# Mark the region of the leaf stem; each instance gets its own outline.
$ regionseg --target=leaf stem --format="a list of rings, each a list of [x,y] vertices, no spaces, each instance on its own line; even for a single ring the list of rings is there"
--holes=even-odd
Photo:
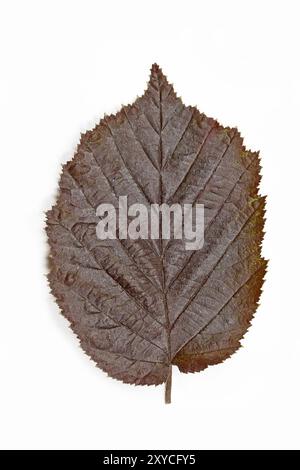
[[[166,404],[170,404],[171,402],[171,398],[172,380],[172,366],[170,363],[169,368],[167,379],[165,383],[165,402]]]

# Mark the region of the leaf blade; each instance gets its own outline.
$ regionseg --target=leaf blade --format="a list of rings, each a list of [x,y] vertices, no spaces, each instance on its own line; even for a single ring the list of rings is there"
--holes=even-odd
[[[116,115],[106,117],[91,131],[85,133],[72,160],[63,167],[57,202],[47,214],[47,231],[50,247],[50,272],[48,276],[50,287],[64,315],[68,318],[86,353],[110,376],[127,383],[150,385],[167,384],[166,401],[170,401],[171,373],[172,363],[184,372],[195,372],[222,361],[237,350],[257,307],[267,263],[260,255],[263,235],[265,199],[258,195],[260,165],[258,154],[246,150],[237,129],[225,128],[193,107],[185,106],[158,66],[153,64],[147,90],[134,104],[123,107]],[[186,251],[182,240],[163,241],[161,233],[159,240],[97,240],[95,228],[97,221],[95,210],[101,202],[110,203],[117,207],[118,197],[128,196],[128,204],[142,203],[149,209],[151,204],[198,203],[205,205],[205,229],[204,248],[198,251]]]

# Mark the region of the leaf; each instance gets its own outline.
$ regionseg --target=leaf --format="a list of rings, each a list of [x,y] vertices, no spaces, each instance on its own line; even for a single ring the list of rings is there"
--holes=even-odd
[[[50,247],[50,262],[49,283],[64,316],[68,319],[84,350],[108,375],[129,384],[144,385],[166,384],[165,399],[170,403],[171,393],[172,364],[183,372],[197,372],[225,360],[237,350],[257,307],[267,263],[261,256],[261,244],[263,236],[265,198],[258,195],[260,163],[258,154],[246,150],[237,129],[225,128],[193,107],[186,107],[177,96],[158,66],[153,64],[147,90],[133,105],[125,106],[114,116],[105,117],[93,130],[85,133],[72,160],[63,166],[57,202],[47,214],[47,231]],[[128,204],[142,203],[148,206],[152,203],[202,203],[205,209],[205,236],[202,250],[187,251],[182,240],[133,240],[129,239],[99,240],[96,235],[96,209],[100,203],[110,203],[116,206],[119,196],[128,195]]]

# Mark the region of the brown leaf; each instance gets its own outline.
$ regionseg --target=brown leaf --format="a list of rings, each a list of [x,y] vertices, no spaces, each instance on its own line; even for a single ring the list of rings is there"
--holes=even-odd
[[[49,283],[64,316],[68,318],[86,353],[110,376],[131,384],[152,386],[166,382],[166,402],[170,402],[172,363],[183,372],[196,372],[223,361],[237,350],[257,307],[267,263],[261,256],[265,199],[258,195],[259,173],[259,155],[243,148],[243,140],[236,129],[225,128],[193,107],[186,107],[177,96],[158,66],[153,64],[147,90],[134,104],[124,107],[114,116],[105,117],[94,129],[83,135],[75,156],[63,168],[56,205],[47,213],[47,230],[50,246],[50,264]],[[128,204],[173,203],[202,203],[205,208],[205,236],[202,250],[187,251],[182,240],[133,240],[127,239],[99,240],[96,235],[96,209],[100,203],[110,203],[117,207],[119,196],[128,195]]]

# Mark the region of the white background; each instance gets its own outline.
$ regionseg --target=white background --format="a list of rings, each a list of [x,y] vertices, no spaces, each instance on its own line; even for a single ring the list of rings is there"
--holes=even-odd
[[[182,0],[94,1],[19,1],[9,0],[0,2],[0,114],[1,202],[0,395],[0,444],[2,448],[23,449],[139,449],[265,449],[299,448],[300,345],[299,270],[299,143],[300,68],[299,63],[299,1]],[[261,304],[241,350],[224,364],[209,368],[204,373],[187,375],[174,371],[173,405],[164,406],[162,387],[132,387],[109,378],[85,356],[49,292],[45,277],[47,248],[44,230],[44,213],[54,201],[61,164],[72,156],[80,134],[94,125],[104,113],[115,112],[121,105],[132,101],[145,89],[151,63],[157,61],[186,103],[193,105],[226,125],[238,126],[249,148],[261,151],[263,170],[261,192],[268,195],[266,232],[264,254],[270,262]]]

